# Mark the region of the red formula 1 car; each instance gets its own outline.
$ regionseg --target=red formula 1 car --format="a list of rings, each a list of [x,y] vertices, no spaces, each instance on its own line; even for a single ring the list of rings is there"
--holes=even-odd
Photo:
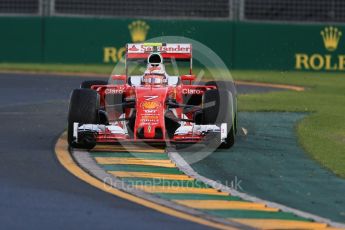
[[[68,118],[68,140],[70,147],[92,149],[97,143],[136,142],[187,143],[216,143],[222,148],[230,148],[234,143],[237,120],[237,108],[235,87],[232,81],[194,82],[196,78],[192,73],[192,49],[191,44],[139,43],[126,45],[125,74],[112,76],[109,82],[101,81],[86,81],[82,83],[80,89],[75,89],[71,94]],[[182,75],[176,74],[176,70],[189,70],[188,74]],[[175,70],[175,75],[167,73],[169,68]],[[182,63],[185,67],[176,68]]]

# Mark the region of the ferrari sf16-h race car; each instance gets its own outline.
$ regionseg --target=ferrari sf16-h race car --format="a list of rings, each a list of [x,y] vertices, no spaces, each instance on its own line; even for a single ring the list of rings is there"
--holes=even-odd
[[[196,78],[192,73],[192,44],[140,43],[126,45],[125,75],[112,75],[109,82],[97,80],[93,81],[84,81],[79,89],[73,90],[70,100],[68,119],[68,142],[71,147],[91,149],[98,143],[137,142],[182,143],[186,144],[203,143],[207,145],[217,143],[220,148],[229,148],[233,145],[237,128],[237,111],[236,90],[232,81],[195,82]],[[177,63],[183,63],[187,66],[188,74],[180,75],[168,75],[166,68],[170,65],[176,67]]]

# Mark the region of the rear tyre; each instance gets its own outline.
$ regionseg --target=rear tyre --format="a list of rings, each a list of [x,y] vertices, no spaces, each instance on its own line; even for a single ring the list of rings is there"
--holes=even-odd
[[[99,80],[90,80],[86,81],[83,81],[80,86],[80,88],[85,89],[91,89],[91,86],[94,85],[107,85],[108,83],[107,81]]]
[[[219,148],[229,148],[234,145],[235,139],[235,132],[234,128],[235,122],[234,120],[235,116],[235,110],[233,102],[232,94],[227,90],[216,89],[214,90],[210,90],[206,91],[203,97],[203,101],[202,124],[215,124],[219,126],[223,123],[227,123],[227,136],[224,142],[220,144]]]
[[[96,143],[93,137],[87,136],[87,138],[84,138],[76,143],[74,142],[73,131],[73,125],[76,121],[81,124],[97,124],[99,119],[98,115],[99,103],[99,99],[98,94],[96,91],[88,89],[74,89],[71,95],[68,116],[68,142],[71,147],[77,148],[81,148],[90,149],[94,147]]]

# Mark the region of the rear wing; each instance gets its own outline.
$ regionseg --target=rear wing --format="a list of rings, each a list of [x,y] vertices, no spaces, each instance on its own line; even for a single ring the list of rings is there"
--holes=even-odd
[[[127,60],[136,59],[147,59],[151,53],[156,52],[160,53],[163,59],[173,59],[183,61],[188,61],[190,69],[189,71],[192,75],[192,45],[187,43],[130,43],[126,45],[126,62],[127,64]],[[127,65],[126,65],[126,76],[128,71]]]
[[[187,60],[192,58],[192,48],[191,44],[181,43],[171,44],[173,43],[129,43],[126,47],[126,58],[129,59],[146,59],[149,55],[149,54],[153,52],[157,52],[161,54],[163,58],[166,58],[183,59]]]

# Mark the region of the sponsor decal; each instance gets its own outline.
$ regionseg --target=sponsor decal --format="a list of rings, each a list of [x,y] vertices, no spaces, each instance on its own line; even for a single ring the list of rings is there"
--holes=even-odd
[[[164,52],[171,53],[188,53],[192,50],[191,49],[189,44],[178,44],[174,45],[172,44],[168,44],[165,46],[157,46],[155,51],[153,46],[149,46],[141,45],[140,48],[139,52],[151,52],[156,51],[164,53]]]
[[[145,109],[143,110],[145,114],[146,113],[152,114],[157,113],[157,110],[153,109]]]
[[[106,90],[105,88],[105,93],[106,95],[111,94],[123,94],[124,93],[123,89],[113,89],[107,88]]]
[[[153,120],[158,120],[159,117],[156,115],[144,115],[143,114],[142,119]]]
[[[182,89],[182,94],[197,94],[198,95],[203,94],[203,90],[199,89]]]
[[[133,50],[135,49],[129,49],[127,50],[131,53],[147,53],[151,52],[170,53],[189,53],[191,52],[191,48],[190,44],[150,44],[148,45],[144,43],[139,46],[139,49]],[[137,44],[136,49],[138,46]]]
[[[158,98],[158,96],[144,96],[145,100],[152,100],[156,98]]]
[[[160,105],[160,103],[155,101],[146,101],[141,103],[141,107],[144,109],[155,109],[159,107]]]
[[[130,51],[138,51],[139,49],[135,46],[137,45],[133,45],[129,48],[127,49]]]
[[[159,119],[158,116],[152,115],[145,115],[141,117],[141,123],[144,124],[158,124]]]
[[[320,31],[320,41],[322,42],[325,49],[325,53],[304,53],[300,52],[295,54],[295,70],[313,70],[334,71],[345,71],[345,54],[340,54],[336,55],[332,53],[338,49],[342,37],[342,33],[339,28],[332,26],[327,26]]]

